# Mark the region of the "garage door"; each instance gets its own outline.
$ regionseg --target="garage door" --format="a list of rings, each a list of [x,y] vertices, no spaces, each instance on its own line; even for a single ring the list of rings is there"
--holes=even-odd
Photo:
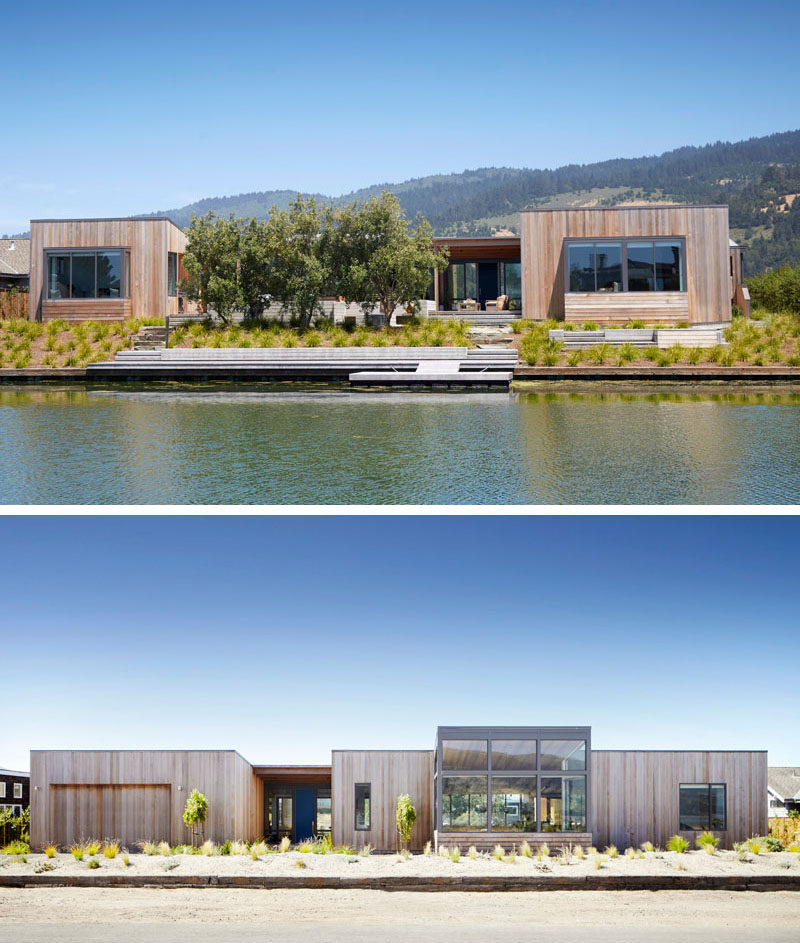
[[[169,784],[104,784],[96,785],[74,784],[52,784],[51,788],[50,819],[50,833],[46,838],[63,846],[89,839],[117,839],[122,845],[132,848],[142,841],[170,841],[170,798],[171,788]]]

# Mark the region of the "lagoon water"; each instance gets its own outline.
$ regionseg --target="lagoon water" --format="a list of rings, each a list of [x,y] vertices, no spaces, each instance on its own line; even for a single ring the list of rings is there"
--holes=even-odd
[[[259,385],[131,387],[0,387],[0,502],[7,504],[672,504],[792,504],[800,502],[800,394],[566,392],[482,394],[355,393],[348,390]]]

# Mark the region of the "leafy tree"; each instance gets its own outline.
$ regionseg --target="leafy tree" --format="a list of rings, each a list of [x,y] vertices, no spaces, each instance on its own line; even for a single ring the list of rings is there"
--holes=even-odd
[[[240,271],[241,238],[242,223],[231,214],[229,218],[218,217],[211,211],[202,217],[193,216],[187,231],[187,244],[183,262],[187,275],[184,286],[188,298],[199,301],[203,310],[213,309],[226,324],[230,322],[232,312],[241,305]]]
[[[264,262],[268,266],[266,282],[270,294],[287,310],[298,319],[301,329],[307,328],[315,314],[321,311],[321,298],[330,290],[331,282],[326,233],[331,225],[331,211],[312,197],[306,198],[299,194],[287,210],[273,210],[261,231],[263,242],[260,248]]]
[[[412,830],[417,818],[417,813],[410,796],[406,793],[397,797],[396,816],[397,832],[399,843],[403,848],[407,848],[411,838]]]
[[[187,800],[183,815],[183,819],[187,827],[190,827],[192,836],[192,844],[194,847],[196,828],[200,827],[202,840],[205,841],[205,824],[208,812],[208,808],[209,804],[207,798],[195,788],[191,793]]]
[[[447,249],[436,250],[432,242],[433,232],[428,222],[419,214],[412,230],[396,195],[384,190],[380,196],[371,198],[363,204],[354,203],[337,212],[335,229],[331,232],[328,246],[337,292],[349,302],[359,302],[367,313],[377,303],[388,321],[397,305],[418,307],[419,300],[429,288],[431,269],[442,270],[447,264],[449,253]]]

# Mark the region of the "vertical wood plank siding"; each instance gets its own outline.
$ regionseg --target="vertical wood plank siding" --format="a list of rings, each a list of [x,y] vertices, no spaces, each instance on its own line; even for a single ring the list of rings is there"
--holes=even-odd
[[[683,237],[686,241],[685,277],[689,324],[725,321],[730,319],[729,232],[727,206],[654,206],[525,211],[521,215],[521,250],[524,317],[540,320],[550,318],[561,320],[565,318],[565,263],[563,243],[566,238]],[[648,306],[645,317],[649,319],[675,320],[674,308],[667,302],[660,311],[657,293],[631,293]],[[602,319],[603,304],[613,310],[620,294],[596,294],[591,318]],[[613,322],[621,316],[612,310],[608,319]],[[679,319],[687,319],[684,311]]]
[[[49,320],[60,318],[71,320],[163,317],[177,312],[177,298],[167,296],[167,251],[185,253],[186,235],[168,219],[135,219],[31,221],[31,260],[29,317],[34,320]],[[130,249],[130,299],[70,299],[48,300],[46,294],[45,250],[51,249],[125,247]]]
[[[683,783],[726,783],[727,830],[718,832],[721,846],[728,847],[755,834],[765,834],[767,829],[767,752],[720,751],[592,751],[593,777],[590,814],[594,839],[598,848],[612,843],[619,848],[636,847],[646,840],[663,847],[672,835],[681,834],[693,843],[697,832],[679,832],[679,786]]]
[[[415,850],[421,849],[427,841],[432,840],[434,827],[433,806],[434,751],[412,751],[347,750],[332,752],[333,835],[335,844],[348,844],[359,849],[367,844],[380,851],[396,850],[396,798],[402,794],[409,794],[417,812],[417,820],[412,834],[411,847]],[[371,783],[371,829],[355,831],[354,788],[356,783]]]
[[[52,840],[64,845],[89,837],[116,838],[130,847],[143,840],[165,840],[173,844],[189,841],[189,831],[181,819],[187,797],[193,788],[198,788],[210,800],[205,836],[215,841],[256,838],[263,836],[263,808],[261,784],[248,762],[233,751],[31,751],[31,844],[35,849]]]

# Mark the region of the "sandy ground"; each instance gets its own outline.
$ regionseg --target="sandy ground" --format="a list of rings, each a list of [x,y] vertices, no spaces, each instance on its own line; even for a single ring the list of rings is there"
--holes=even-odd
[[[614,875],[631,876],[677,874],[753,876],[772,874],[800,874],[800,854],[786,852],[751,855],[742,863],[733,851],[722,851],[710,856],[701,851],[691,851],[680,855],[673,852],[653,852],[632,860],[620,855],[616,859],[605,858],[602,869],[596,870],[593,855],[567,864],[554,856],[545,862],[532,858],[516,857],[513,862],[499,861],[487,854],[471,861],[463,851],[458,863],[438,856],[413,855],[408,861],[395,855],[352,856],[303,854],[296,852],[265,855],[255,861],[246,855],[214,856],[193,855],[155,856],[131,854],[129,867],[124,866],[121,856],[108,860],[101,854],[96,857],[101,867],[94,870],[88,868],[88,858],[78,862],[69,854],[60,854],[51,860],[55,874],[101,876],[112,874],[147,875],[168,873],[177,877],[184,875],[255,875],[289,877],[326,876],[366,877],[401,876],[549,876]],[[32,875],[38,863],[49,860],[40,854],[28,854],[26,862],[0,856],[0,875]]]
[[[150,924],[226,924],[256,926],[335,927],[381,926],[410,929],[444,924],[453,929],[485,925],[488,919],[498,929],[520,926],[659,927],[796,928],[800,940],[800,894],[793,892],[756,893],[752,892],[699,891],[619,892],[475,893],[464,892],[436,893],[328,890],[177,889],[29,888],[25,889],[0,889],[0,924],[122,924],[132,921]]]

